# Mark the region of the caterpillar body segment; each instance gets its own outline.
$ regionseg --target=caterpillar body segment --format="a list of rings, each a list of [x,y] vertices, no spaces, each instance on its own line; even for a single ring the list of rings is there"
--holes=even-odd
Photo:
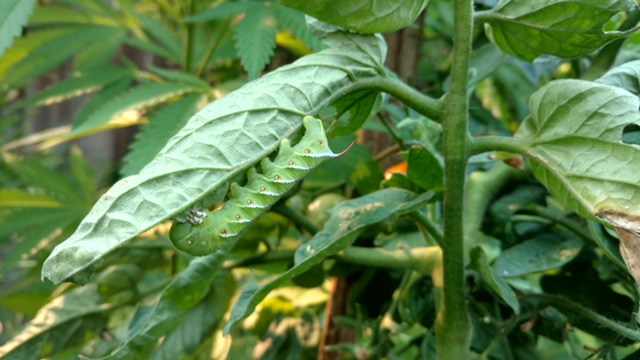
[[[338,154],[333,153],[329,147],[322,123],[319,119],[308,116],[303,119],[304,135],[296,145],[292,146],[288,138],[281,141],[277,155],[274,160],[263,159],[261,163],[261,174],[252,168],[247,172],[247,182],[243,187],[235,183],[230,185],[229,200],[220,208],[212,212],[192,210],[186,218],[188,222],[175,222],[170,232],[170,238],[177,248],[193,255],[202,256],[217,251],[242,232],[253,220],[266,211],[291,189],[311,170],[326,160],[343,155],[348,149]]]

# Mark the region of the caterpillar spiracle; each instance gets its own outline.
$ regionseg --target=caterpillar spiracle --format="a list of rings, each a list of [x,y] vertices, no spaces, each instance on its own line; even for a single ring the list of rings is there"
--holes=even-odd
[[[277,155],[273,161],[264,158],[261,163],[262,173],[258,173],[254,167],[247,172],[247,182],[243,187],[233,182],[230,187],[229,199],[215,212],[193,210],[186,216],[186,222],[175,222],[170,231],[170,239],[177,248],[193,255],[202,256],[215,252],[241,233],[250,223],[274,204],[311,170],[327,159],[339,157],[349,150],[336,154],[329,148],[322,121],[307,115],[303,120],[305,132],[301,140],[292,147],[288,138],[281,141]]]

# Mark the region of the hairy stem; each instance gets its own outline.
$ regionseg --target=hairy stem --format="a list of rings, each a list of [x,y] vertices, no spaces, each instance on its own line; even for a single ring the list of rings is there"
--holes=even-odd
[[[436,338],[438,359],[468,359],[470,342],[471,327],[465,299],[464,266],[464,220],[463,216],[466,166],[468,157],[467,134],[467,119],[469,103],[467,93],[472,38],[473,14],[473,0],[454,0],[454,40],[450,91],[444,96],[443,139],[446,187],[444,193],[443,216],[444,214],[443,277],[444,285],[441,302],[436,323]]]
[[[640,343],[640,332],[634,329],[629,328],[620,323],[600,315],[580,304],[572,301],[564,297],[555,295],[532,295],[531,297],[539,300],[547,304],[558,308],[562,310],[566,313],[585,317],[597,323],[601,326],[609,329],[627,338],[628,338]]]
[[[363,265],[367,265],[386,268],[413,270],[426,275],[432,275],[433,271],[437,268],[441,260],[441,249],[438,247],[415,248],[410,250],[398,250],[392,251],[375,248],[368,248],[351,246],[334,256],[341,261]]]
[[[364,90],[384,92],[392,96],[421,114],[437,122],[441,121],[443,107],[442,102],[433,98],[420,93],[415,89],[397,79],[388,77],[376,77],[357,81],[350,85],[340,89],[328,97],[314,108],[319,112],[327,107],[336,100],[353,93]]]

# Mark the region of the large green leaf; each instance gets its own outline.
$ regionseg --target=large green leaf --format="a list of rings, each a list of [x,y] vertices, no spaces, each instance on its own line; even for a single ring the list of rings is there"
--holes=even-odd
[[[605,211],[618,211],[640,217],[640,147],[622,143],[622,134],[625,126],[639,123],[638,109],[640,104],[637,96],[619,88],[578,80],[558,80],[547,84],[532,95],[530,100],[531,116],[524,121],[515,136],[526,144],[528,157],[532,160],[532,169],[537,178],[558,198],[571,208],[585,216],[592,216]]]
[[[588,54],[596,50],[610,41],[623,37],[625,33],[616,31],[604,32],[603,27],[611,17],[620,12],[628,11],[635,7],[633,0],[586,0],[582,1],[566,0],[548,0],[534,1],[512,0],[502,0],[496,7],[478,16],[478,21],[484,22],[486,32],[490,39],[504,52],[515,57],[528,61],[532,61],[542,55],[552,55],[563,58],[573,58]]]
[[[43,275],[57,283],[76,275],[84,279],[92,265],[107,253],[146,229],[183,211],[217,188],[224,186],[234,177],[245,172],[248,168],[273,152],[284,138],[299,136],[302,126],[302,118],[306,115],[317,115],[326,104],[322,102],[332,94],[351,85],[361,79],[377,77],[384,72],[382,63],[386,54],[386,46],[380,36],[364,36],[342,32],[330,27],[324,34],[323,41],[335,47],[303,58],[244,86],[235,92],[211,104],[192,117],[184,128],[174,136],[156,158],[136,175],[120,180],[101,198],[73,235],[54,250],[43,266]]]
[[[23,27],[32,13],[36,3],[36,0],[6,0],[1,2],[0,3],[0,58],[4,54],[5,50],[10,47],[13,42],[13,38],[20,35]]]
[[[250,314],[260,302],[274,289],[284,282],[298,275],[303,273],[329,256],[334,255],[352,244],[367,226],[404,215],[421,208],[433,198],[434,192],[429,192],[419,195],[406,190],[394,188],[387,188],[356,199],[344,202],[329,210],[331,216],[324,228],[309,241],[299,247],[294,256],[294,266],[286,272],[262,286],[252,285],[246,286],[232,312],[230,320],[225,329],[225,333],[229,332],[232,326]]]
[[[220,252],[204,257],[194,259],[186,270],[176,276],[163,292],[160,299],[150,307],[140,307],[131,321],[130,328],[130,334],[123,344],[107,358],[111,359],[124,359],[147,358],[156,344],[158,338],[169,333],[184,320],[189,310],[194,308],[209,292],[211,283],[220,270],[226,253]]]
[[[410,25],[428,4],[429,0],[390,0],[386,1],[366,0],[349,1],[333,0],[279,0],[284,5],[296,9],[323,21],[348,29],[354,30],[363,33],[392,32]]]
[[[54,299],[40,310],[34,319],[24,328],[22,332],[9,341],[0,348],[0,358],[21,360],[38,359],[48,357],[66,348],[83,342],[88,334],[101,332],[107,324],[107,317],[111,308],[107,305],[101,304],[101,299],[96,290],[95,286],[90,285],[72,291]]]

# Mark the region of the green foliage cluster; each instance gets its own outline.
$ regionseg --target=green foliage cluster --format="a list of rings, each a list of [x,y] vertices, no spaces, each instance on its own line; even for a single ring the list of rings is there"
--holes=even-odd
[[[354,331],[356,342],[330,345],[344,358],[439,359],[632,359],[640,355],[637,313],[640,302],[637,242],[640,238],[639,53],[636,30],[640,12],[632,0],[440,1],[228,1],[142,1],[58,0],[36,5],[34,1],[11,0],[0,2],[0,129],[3,141],[0,180],[0,243],[4,251],[0,271],[0,359],[56,358],[175,359],[225,358],[316,359],[324,322]],[[215,209],[226,197],[230,182],[244,182],[247,170],[275,153],[283,140],[299,141],[305,115],[322,119],[334,150],[346,149],[361,129],[389,134],[397,144],[377,155],[358,144],[340,158],[322,163],[268,212],[252,223],[237,242],[207,256],[193,257],[176,249],[167,237],[170,221],[184,222],[189,209]],[[64,156],[53,155],[49,149],[95,133],[142,124],[119,171],[120,180],[103,191],[79,149],[72,145]],[[22,157],[14,150],[25,140],[17,129],[34,109],[89,95],[68,132],[40,140],[40,156]],[[405,84],[384,66],[388,46],[379,34],[409,27],[426,8],[424,40],[416,87]],[[325,320],[332,276],[358,279],[346,299],[348,314]],[[73,69],[72,75],[34,96],[21,90],[65,63]],[[126,54],[130,47],[153,57],[155,66],[135,63]],[[379,161],[388,153],[398,153],[400,164],[385,171]],[[298,59],[283,67],[274,65],[285,57]]]

